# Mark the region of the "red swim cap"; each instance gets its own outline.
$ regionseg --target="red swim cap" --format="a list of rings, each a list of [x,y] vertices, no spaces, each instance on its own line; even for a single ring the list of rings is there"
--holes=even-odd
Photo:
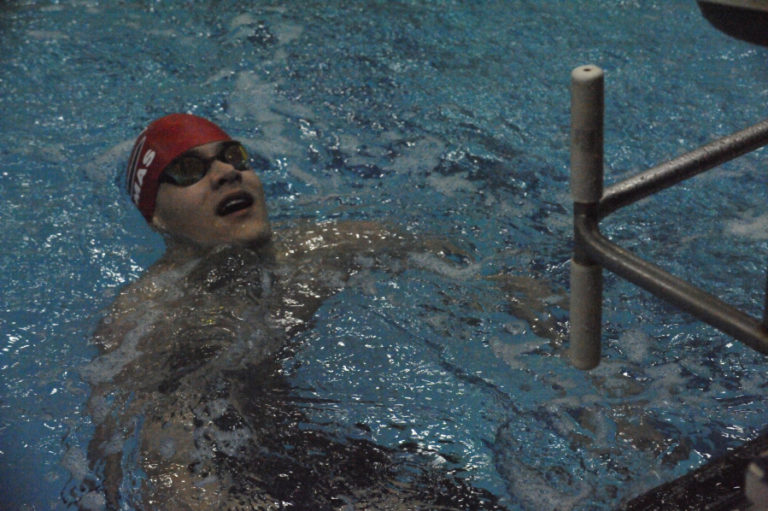
[[[147,221],[151,222],[155,207],[156,198],[159,186],[159,177],[166,166],[178,156],[195,147],[212,142],[231,140],[231,137],[215,124],[203,118],[189,114],[171,114],[154,121],[138,136],[131,153],[126,173],[126,185],[131,198]]]

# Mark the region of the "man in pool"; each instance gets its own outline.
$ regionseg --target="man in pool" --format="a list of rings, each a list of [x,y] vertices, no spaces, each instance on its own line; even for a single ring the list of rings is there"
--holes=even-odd
[[[100,487],[80,500],[85,509],[104,493],[106,508],[182,509],[500,509],[495,497],[433,467],[428,453],[387,449],[366,439],[367,426],[317,425],[307,418],[308,403],[298,402],[282,374],[281,362],[290,356],[292,334],[304,328],[324,299],[343,289],[360,269],[375,267],[397,268],[419,242],[370,221],[291,225],[273,234],[262,184],[254,169],[245,148],[212,122],[188,114],[173,114],[154,121],[138,137],[129,160],[126,183],[132,199],[150,225],[163,235],[168,250],[139,280],[122,291],[93,337],[102,352],[84,372],[93,388],[89,406],[96,428],[88,453]]]

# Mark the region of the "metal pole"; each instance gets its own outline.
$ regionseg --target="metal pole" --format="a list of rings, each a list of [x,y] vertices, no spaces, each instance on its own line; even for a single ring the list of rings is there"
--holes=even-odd
[[[714,296],[680,279],[608,240],[600,233],[596,219],[582,215],[575,218],[576,236],[583,249],[604,268],[665,299],[759,352],[768,355],[768,331],[760,321],[733,307]]]
[[[571,75],[571,194],[574,205],[574,225],[579,217],[597,218],[597,206],[603,194],[603,152],[604,82],[604,72],[598,66],[588,65],[575,68]],[[591,259],[581,245],[575,229],[574,253],[571,263],[570,330],[570,358],[575,367],[582,369],[591,369],[599,365],[602,312],[602,267]]]
[[[759,123],[727,136],[721,138],[641,173],[606,189],[599,206],[599,217],[603,218],[612,212],[680,182],[768,144],[768,119]]]
[[[763,316],[762,325],[764,329],[768,330],[768,270],[766,273],[766,283],[765,288],[764,303]]]

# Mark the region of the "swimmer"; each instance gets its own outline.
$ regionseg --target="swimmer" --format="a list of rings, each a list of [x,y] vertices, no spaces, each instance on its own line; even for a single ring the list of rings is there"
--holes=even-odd
[[[97,502],[99,493],[107,509],[352,509],[501,509],[495,497],[433,467],[425,453],[402,452],[310,424],[281,373],[281,361],[290,356],[293,334],[305,328],[322,301],[343,289],[363,267],[398,271],[410,251],[429,248],[401,232],[372,222],[298,223],[273,231],[258,170],[267,160],[248,153],[246,148],[209,120],[186,114],[172,114],[154,121],[138,137],[128,162],[127,192],[150,226],[164,237],[167,251],[139,280],[123,289],[93,336],[101,354],[83,372],[93,388],[88,406],[96,428],[88,455],[97,478],[87,502]]]

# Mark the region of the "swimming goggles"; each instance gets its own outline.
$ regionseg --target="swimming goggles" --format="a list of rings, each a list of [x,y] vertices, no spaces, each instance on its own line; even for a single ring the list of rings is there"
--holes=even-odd
[[[220,161],[230,165],[239,171],[250,170],[248,153],[240,143],[235,141],[230,141],[223,143],[216,155],[206,158],[192,152],[183,154],[168,164],[159,177],[159,181],[173,184],[184,187],[192,185],[198,182],[206,175],[214,161]],[[261,169],[269,168],[269,163],[264,157],[256,155],[253,159],[255,164]]]

